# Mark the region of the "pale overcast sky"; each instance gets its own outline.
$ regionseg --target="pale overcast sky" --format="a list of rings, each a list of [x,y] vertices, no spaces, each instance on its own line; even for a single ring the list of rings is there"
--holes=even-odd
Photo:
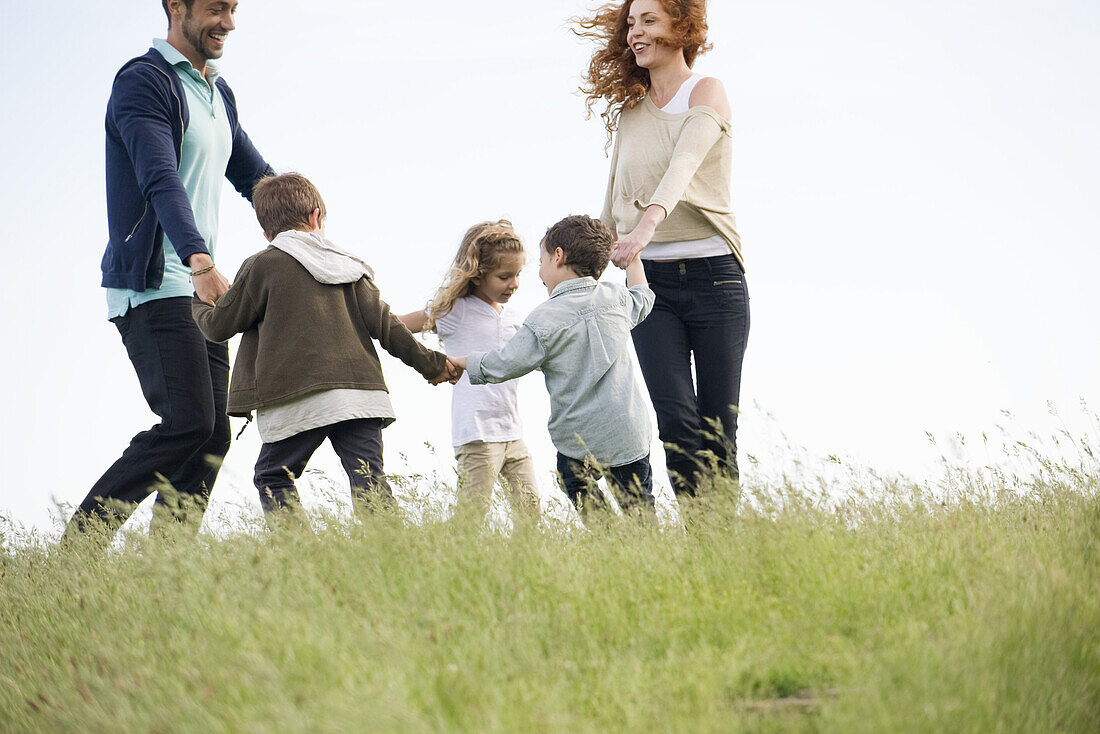
[[[815,454],[848,456],[885,471],[923,472],[936,457],[924,436],[990,430],[1011,410],[1018,430],[1048,431],[1047,400],[1060,407],[1073,431],[1097,429],[1080,414],[1080,398],[1100,409],[1100,296],[1094,282],[1100,270],[1100,84],[1100,4],[1089,0],[948,0],[881,2],[866,0],[711,0],[711,53],[699,58],[696,70],[723,80],[731,98],[735,133],[734,201],[748,266],[753,319],[743,383],[742,449],[767,461],[744,469],[748,482],[782,462],[777,433]],[[593,6],[583,2],[416,2],[243,0],[220,69],[237,94],[242,122],[265,157],[279,170],[298,170],[317,182],[330,209],[329,236],[372,262],[385,299],[399,312],[420,307],[436,287],[466,227],[482,219],[510,217],[528,244],[530,264],[513,305],[525,313],[546,296],[537,276],[536,244],[547,226],[568,213],[599,213],[607,172],[601,123],[584,119],[583,100],[574,94],[590,51],[567,32],[567,19]],[[117,333],[106,319],[98,267],[106,237],[103,175],[103,113],[114,72],[166,31],[160,2],[21,4],[3,0],[0,48],[6,70],[0,120],[0,191],[7,206],[2,375],[9,391],[0,449],[7,474],[0,495],[0,515],[50,532],[53,502],[77,503],[137,431],[153,423]],[[446,472],[451,463],[448,388],[429,388],[405,366],[388,359],[384,366],[400,420],[385,432],[388,470]],[[218,260],[227,275],[264,243],[248,205],[226,184]],[[252,427],[230,452],[214,500],[258,507],[250,479],[259,439]],[[538,374],[521,383],[526,438],[547,478],[554,455],[545,430],[548,402]],[[326,447],[316,464],[339,478],[339,465]]]

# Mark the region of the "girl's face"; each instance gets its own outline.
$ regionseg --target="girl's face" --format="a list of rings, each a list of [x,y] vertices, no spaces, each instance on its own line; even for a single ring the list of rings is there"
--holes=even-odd
[[[501,257],[495,268],[483,275],[472,279],[474,286],[474,294],[491,305],[507,303],[519,286],[519,276],[524,264],[525,259],[523,253],[510,253]]]
[[[630,5],[627,22],[627,44],[635,55],[637,65],[642,68],[652,69],[675,60],[676,56],[682,55],[682,49],[657,44],[657,38],[673,38],[672,19],[665,9],[661,0],[633,0]]]

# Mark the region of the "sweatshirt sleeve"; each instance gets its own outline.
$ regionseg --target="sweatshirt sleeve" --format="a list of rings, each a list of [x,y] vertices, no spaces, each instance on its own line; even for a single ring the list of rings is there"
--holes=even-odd
[[[369,278],[364,277],[357,282],[355,287],[360,316],[370,335],[389,353],[417,371],[429,381],[443,372],[446,366],[446,355],[425,347],[391,311],[389,306],[381,299],[379,290]]]
[[[501,349],[486,353],[472,353],[468,356],[467,371],[471,384],[499,383],[520,377],[538,368],[545,359],[545,350],[532,329],[525,324]]]
[[[208,253],[207,244],[198,231],[189,199],[179,176],[177,153],[173,137],[173,126],[180,123],[174,118],[173,103],[162,88],[150,82],[147,77],[151,72],[139,64],[121,72],[115,81],[108,106],[108,112],[131,161],[138,185],[146,201],[151,203],[153,211],[183,263],[193,254]]]
[[[613,202],[615,190],[616,177],[619,155],[619,148],[620,136],[616,133],[614,146],[610,164],[610,168],[603,210],[600,219],[608,228],[617,233],[617,229],[613,214]]]
[[[704,107],[694,107],[691,116],[685,122],[678,138],[668,167],[658,186],[649,202],[645,203],[644,208],[654,204],[660,205],[669,215],[683,197],[690,183],[709,152],[721,137],[729,134],[729,124],[717,114]]]
[[[240,269],[231,288],[219,299],[215,307],[201,300],[195,295],[192,300],[192,315],[199,329],[207,340],[218,343],[228,341],[232,336],[247,331],[259,321],[262,315],[262,310],[253,294],[249,292],[249,284],[253,281],[249,276],[252,269],[252,261],[248,260]]]

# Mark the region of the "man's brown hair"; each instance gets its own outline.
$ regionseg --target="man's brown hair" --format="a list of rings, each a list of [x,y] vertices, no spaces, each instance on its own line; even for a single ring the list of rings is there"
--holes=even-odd
[[[542,245],[549,254],[553,254],[559,246],[563,251],[566,259],[565,264],[581,277],[589,276],[598,279],[607,267],[614,240],[611,230],[601,221],[585,215],[572,215],[551,226],[542,240]]]
[[[171,27],[171,15],[167,4],[167,0],[162,0],[162,6],[168,18],[169,23],[169,27]],[[189,13],[193,5],[194,0],[182,0]]]
[[[282,232],[290,230],[310,229],[310,216],[314,210],[320,209],[320,220],[323,221],[326,215],[326,208],[319,191],[308,179],[297,173],[284,174],[266,177],[255,184],[252,194],[252,200],[257,218],[266,236],[271,240]]]

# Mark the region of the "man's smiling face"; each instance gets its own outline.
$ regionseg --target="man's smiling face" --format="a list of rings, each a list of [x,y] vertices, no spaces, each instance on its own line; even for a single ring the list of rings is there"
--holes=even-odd
[[[194,0],[192,6],[187,9],[180,26],[181,36],[204,61],[222,57],[228,33],[235,29],[234,17],[238,4],[238,0]]]

